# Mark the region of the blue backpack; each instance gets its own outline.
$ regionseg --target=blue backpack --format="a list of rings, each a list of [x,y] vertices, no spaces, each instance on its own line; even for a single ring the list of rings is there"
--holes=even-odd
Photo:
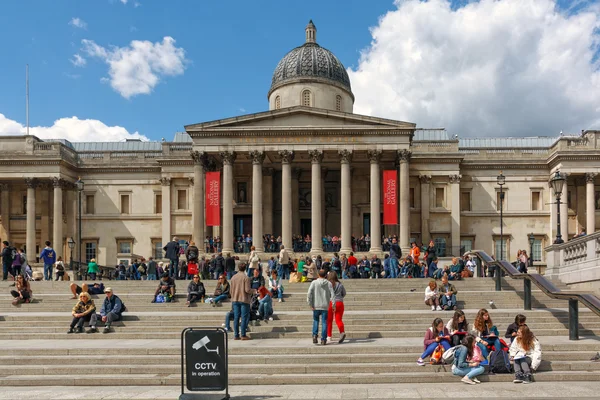
[[[510,373],[512,372],[512,368],[509,357],[506,351],[500,349],[496,349],[491,353],[490,358],[489,367],[489,371],[497,374]]]

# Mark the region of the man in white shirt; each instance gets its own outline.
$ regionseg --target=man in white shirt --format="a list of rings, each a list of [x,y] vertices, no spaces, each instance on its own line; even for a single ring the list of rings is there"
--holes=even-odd
[[[285,249],[284,245],[281,245],[278,260],[280,267],[281,272],[279,274],[284,281],[290,279],[290,271],[289,264],[290,260],[289,255],[287,249]]]

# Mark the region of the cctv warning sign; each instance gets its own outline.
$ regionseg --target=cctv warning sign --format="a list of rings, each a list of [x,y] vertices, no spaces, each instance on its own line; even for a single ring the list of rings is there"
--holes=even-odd
[[[185,350],[186,372],[186,385],[188,390],[193,391],[217,391],[224,390],[227,386],[227,358],[226,333],[223,329],[203,330],[190,329],[184,332]]]

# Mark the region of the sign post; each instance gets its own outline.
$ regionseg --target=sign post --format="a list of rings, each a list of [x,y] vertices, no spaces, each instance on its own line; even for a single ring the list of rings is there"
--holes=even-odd
[[[222,400],[231,399],[228,390],[228,355],[227,332],[221,328],[188,327],[183,330],[181,336],[181,393],[180,400],[197,398],[192,395],[185,393],[185,388],[190,391],[220,391],[225,390],[225,396]]]

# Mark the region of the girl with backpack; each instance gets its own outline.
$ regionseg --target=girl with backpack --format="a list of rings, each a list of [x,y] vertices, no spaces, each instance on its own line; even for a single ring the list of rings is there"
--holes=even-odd
[[[476,384],[481,383],[476,377],[484,373],[484,367],[479,364],[481,360],[480,355],[477,354],[479,349],[475,341],[475,337],[471,335],[467,335],[463,341],[463,344],[458,346],[455,352],[455,358],[452,367],[452,374],[458,376],[464,376],[461,380],[464,383],[473,385]]]
[[[542,351],[540,343],[530,330],[527,325],[523,325],[518,328],[516,339],[512,342],[509,352],[511,358],[514,362],[515,378],[512,382],[516,383],[532,383],[532,374],[539,366],[541,362]]]
[[[427,329],[424,339],[424,351],[416,363],[420,366],[425,366],[425,358],[432,355],[437,350],[440,345],[443,348],[442,353],[450,348],[450,335],[441,318],[435,318],[431,327]],[[438,361],[437,362],[441,361],[441,353]]]
[[[462,310],[456,310],[452,319],[448,321],[446,326],[451,336],[451,343],[453,347],[459,346],[461,342],[469,332],[468,327],[468,323],[465,315]]]
[[[494,325],[488,311],[485,309],[480,309],[476,317],[474,324],[474,329],[472,332],[476,339],[477,344],[480,348],[484,357],[487,358],[489,354],[488,346],[494,346],[495,350],[503,349],[499,339],[499,334],[497,329]]]

